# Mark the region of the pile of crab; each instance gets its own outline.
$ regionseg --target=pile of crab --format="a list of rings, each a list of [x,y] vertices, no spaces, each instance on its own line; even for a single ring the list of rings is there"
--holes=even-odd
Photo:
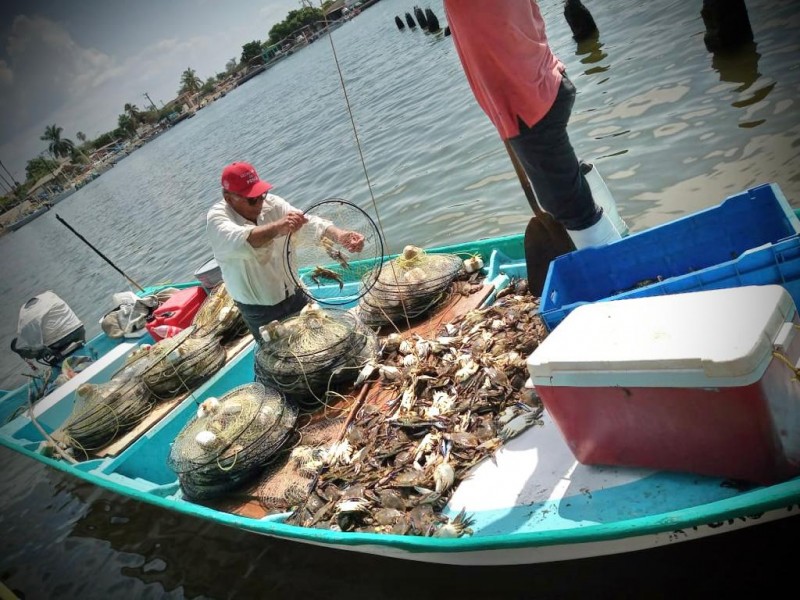
[[[380,387],[380,402],[367,402],[361,406],[341,439],[325,446],[299,445],[290,457],[311,482],[302,501],[296,506],[288,521],[300,526],[349,531],[444,537],[471,534],[472,519],[463,511],[451,520],[443,511],[454,489],[473,467],[496,451],[502,444],[532,425],[540,424],[541,404],[533,391],[524,386],[528,377],[526,358],[548,334],[538,312],[538,299],[529,294],[525,280],[518,280],[497,294],[497,300],[489,307],[471,311],[442,327],[432,339],[394,334],[382,338],[383,346],[380,362],[366,366],[359,379],[376,378],[375,384]]]

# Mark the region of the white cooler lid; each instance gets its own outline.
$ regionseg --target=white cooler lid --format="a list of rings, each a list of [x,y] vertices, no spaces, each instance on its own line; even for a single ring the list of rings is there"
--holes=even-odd
[[[794,318],[795,306],[790,294],[780,285],[764,285],[651,297],[606,301],[579,306],[566,317],[528,358],[528,368],[534,385],[557,386],[703,387],[748,385],[760,379],[772,359],[773,344],[779,335],[794,335],[793,327],[783,325]]]

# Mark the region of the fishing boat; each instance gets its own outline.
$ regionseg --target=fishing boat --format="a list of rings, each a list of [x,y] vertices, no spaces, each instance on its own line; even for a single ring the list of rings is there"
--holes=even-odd
[[[442,526],[429,528],[427,534],[408,535],[374,527],[352,528],[353,519],[333,520],[342,526],[298,526],[295,511],[270,511],[248,494],[233,494],[230,498],[198,499],[188,495],[170,457],[179,434],[199,416],[202,408],[240,387],[253,384],[258,346],[246,336],[212,377],[176,400],[112,444],[74,463],[42,450],[48,434],[58,429],[73,409],[76,387],[82,381],[104,382],[123,365],[127,352],[142,341],[117,342],[105,348],[95,347],[102,356],[86,372],[42,398],[26,411],[18,411],[0,427],[0,445],[105,489],[160,507],[253,533],[341,550],[423,562],[466,565],[497,565],[551,563],[670,547],[677,551],[694,541],[756,528],[780,521],[796,523],[800,513],[800,477],[795,469],[763,482],[746,482],[725,474],[700,474],[689,468],[600,463],[582,455],[583,462],[577,459],[575,433],[564,427],[563,414],[555,414],[547,404],[516,431],[511,431],[489,456],[470,468],[468,476],[459,477],[442,508]],[[469,314],[475,327],[508,297],[518,295],[527,272],[523,234],[427,249],[428,253],[480,259],[471,291],[406,331],[422,336]],[[337,432],[346,432],[380,386],[373,378],[355,386],[344,396],[341,414],[350,416],[343,426],[337,421]],[[310,287],[319,300],[352,298],[361,281],[355,279],[340,287],[335,281]],[[366,510],[364,504],[345,498],[351,504],[337,505],[340,518]],[[799,435],[797,415],[786,415],[786,424],[792,436]],[[586,303],[588,308],[615,307],[629,299]],[[536,385],[533,354],[527,360],[531,378],[522,391]],[[569,328],[562,314],[547,339]],[[797,321],[795,305],[782,299],[790,321]],[[3,396],[0,407],[7,416],[6,403],[12,401]],[[747,283],[720,285],[730,291]],[[344,310],[357,305],[355,301],[341,304]],[[646,232],[638,232],[621,241],[632,240]],[[662,300],[671,297],[660,291],[655,294]],[[759,293],[772,287],[766,286],[754,286]],[[674,395],[692,392],[675,388]]]
[[[10,231],[15,231],[32,221],[46,212],[50,209],[50,204],[45,203],[24,215],[9,225]]]

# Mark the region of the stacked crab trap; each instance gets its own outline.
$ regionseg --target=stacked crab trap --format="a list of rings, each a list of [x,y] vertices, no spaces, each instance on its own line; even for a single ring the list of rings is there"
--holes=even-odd
[[[410,245],[405,247],[403,253],[383,266],[375,279],[374,283],[360,299],[357,308],[357,314],[366,325],[379,327],[392,323],[403,323],[423,316],[446,297],[452,283],[463,270],[464,262],[462,258],[453,254],[430,254],[418,247]]]
[[[247,330],[245,322],[228,291],[223,281],[214,287],[195,315],[192,324],[195,328],[194,337],[212,336],[217,337],[222,345],[244,334]]]
[[[378,352],[378,343],[376,334],[362,323],[360,319],[351,312],[342,309],[330,308],[324,309],[312,303],[297,315],[266,326],[267,335],[264,342],[256,352],[255,365],[256,379],[266,386],[274,386],[302,409],[312,410],[328,403],[330,394],[335,393],[337,386],[355,379],[365,363],[375,358]]]
[[[84,383],[77,388],[75,395],[75,405],[70,415],[61,427],[53,433],[53,439],[58,443],[77,452],[79,456],[88,458],[90,453],[102,448],[139,423],[150,411],[154,404],[154,397],[139,378],[117,378],[101,384]]]
[[[217,497],[251,479],[270,462],[292,434],[298,413],[296,408],[277,390],[255,382],[234,388],[219,399],[209,398],[202,403],[196,415],[178,434],[168,455],[168,465],[178,476],[183,493],[189,498],[204,499]]]
[[[225,364],[226,352],[215,335],[195,336],[195,326],[190,326],[172,337],[162,340],[133,357],[123,366],[123,371],[138,372],[147,388],[157,399],[168,399],[189,391],[209,378]]]

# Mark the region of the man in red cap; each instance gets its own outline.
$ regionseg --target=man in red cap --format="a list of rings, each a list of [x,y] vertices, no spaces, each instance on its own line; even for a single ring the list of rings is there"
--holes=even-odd
[[[236,303],[249,329],[257,341],[263,341],[259,328],[274,320],[280,320],[299,311],[307,303],[307,298],[286,272],[283,263],[283,244],[275,241],[298,230],[307,223],[317,229],[319,236],[325,236],[352,252],[361,252],[365,237],[359,233],[340,229],[328,221],[313,216],[309,218],[282,198],[269,192],[273,186],[260,178],[252,165],[245,162],[234,162],[224,168],[222,175],[223,198],[214,204],[207,214],[207,229],[216,261],[220,267],[227,291]]]

